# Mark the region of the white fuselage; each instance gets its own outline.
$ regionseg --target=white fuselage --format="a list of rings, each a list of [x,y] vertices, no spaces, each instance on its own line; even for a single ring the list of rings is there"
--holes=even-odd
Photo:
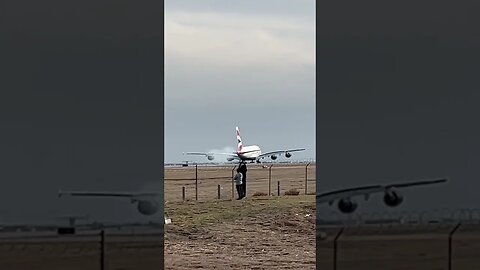
[[[240,152],[237,152],[238,157],[243,160],[256,160],[256,159],[260,154],[261,156],[261,150],[259,146],[255,145],[250,145],[252,146],[244,146]]]

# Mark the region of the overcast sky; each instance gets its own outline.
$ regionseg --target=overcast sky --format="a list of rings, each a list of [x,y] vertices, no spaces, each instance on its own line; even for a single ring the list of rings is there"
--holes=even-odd
[[[245,145],[258,144],[265,151],[302,147],[308,150],[292,156],[297,159],[315,158],[315,0],[289,1],[210,1],[166,0],[165,5],[165,162],[180,162],[185,160],[206,161],[204,157],[183,156],[181,152],[194,151],[232,151],[236,148],[235,126],[239,126]],[[214,161],[225,161],[224,157],[220,156]]]

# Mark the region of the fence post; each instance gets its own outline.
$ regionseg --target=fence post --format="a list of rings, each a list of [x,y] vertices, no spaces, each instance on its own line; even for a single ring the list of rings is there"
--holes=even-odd
[[[186,188],[184,185],[182,188],[182,198],[184,202],[186,199]]]
[[[280,181],[277,181],[277,196],[280,196]]]
[[[305,195],[307,195],[307,191],[308,175],[308,166],[310,165],[310,161],[309,163],[307,163],[305,170]]]
[[[217,191],[218,199],[222,198],[221,197],[221,185],[218,185],[217,187]]]
[[[234,171],[236,167],[235,165],[232,169],[231,183],[232,187],[232,200],[234,199],[235,193],[234,181],[233,180],[234,175]]]
[[[269,166],[269,171],[268,186],[268,196],[271,196],[271,170],[273,166],[273,164]]]
[[[337,268],[337,254],[338,246],[337,241],[340,236],[343,232],[344,231],[344,227],[342,227],[342,228],[337,234],[334,239],[334,248],[333,253],[334,251],[333,258],[333,270],[336,270]]]
[[[457,230],[460,227],[461,223],[459,222],[453,229],[449,234],[448,243],[448,270],[451,270],[452,268],[452,239],[453,235]]]
[[[100,235],[100,255],[100,269],[103,270],[105,269],[105,233],[103,229],[102,228]]]
[[[196,164],[195,169],[195,195],[197,202],[198,200],[198,164]]]

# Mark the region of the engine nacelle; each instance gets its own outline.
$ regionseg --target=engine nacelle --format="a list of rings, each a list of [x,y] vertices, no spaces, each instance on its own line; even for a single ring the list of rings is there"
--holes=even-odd
[[[338,203],[338,209],[343,213],[351,213],[355,211],[358,205],[357,203],[349,199],[340,199]]]
[[[236,158],[230,157],[225,158],[228,160],[226,161],[232,161]]]
[[[390,191],[386,191],[384,197],[384,202],[387,206],[394,207],[398,206],[399,205],[403,202],[403,197],[398,191],[392,190],[388,190]]]
[[[271,159],[274,160],[278,159],[277,158],[277,156],[275,155],[271,155]]]
[[[148,201],[140,200],[142,201],[138,201],[138,205],[137,208],[140,213],[144,215],[151,215],[155,214],[158,210],[158,203],[157,203],[153,201]]]
[[[291,153],[287,152],[286,151],[285,156],[287,158],[289,158],[293,155]]]
[[[212,159],[213,161],[215,157],[212,155],[207,155],[207,159],[211,161]]]

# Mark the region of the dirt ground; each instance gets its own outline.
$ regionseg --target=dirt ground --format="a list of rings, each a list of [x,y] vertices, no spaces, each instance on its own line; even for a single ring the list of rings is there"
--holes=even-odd
[[[165,226],[165,269],[311,269],[315,269],[315,196],[306,196],[290,196],[258,198],[249,198],[239,201],[181,202],[175,202],[166,205],[166,216],[172,219],[172,223]]]

